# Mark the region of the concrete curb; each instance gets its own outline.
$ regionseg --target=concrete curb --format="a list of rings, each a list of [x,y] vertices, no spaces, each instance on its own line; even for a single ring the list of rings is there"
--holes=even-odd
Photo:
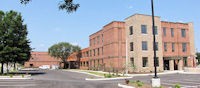
[[[112,80],[125,79],[129,79],[133,77],[117,77],[115,78],[97,78],[93,79],[89,78],[85,78],[85,80],[90,81],[99,81],[108,80]]]
[[[74,72],[81,73],[94,76],[103,78],[103,76],[95,75],[96,74],[91,74],[87,72],[75,71],[70,70],[66,70],[64,71]]]
[[[135,88],[135,87],[124,85],[123,85],[119,83],[118,82],[118,87],[125,88]]]
[[[24,77],[20,76],[12,76],[14,77],[6,76],[0,76],[0,79],[6,80],[7,79],[20,79],[18,80],[24,79],[22,80],[27,79],[32,79],[31,76],[32,75],[24,75]]]

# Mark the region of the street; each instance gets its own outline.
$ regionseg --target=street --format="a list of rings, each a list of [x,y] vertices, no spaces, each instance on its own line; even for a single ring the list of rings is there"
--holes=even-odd
[[[45,70],[46,74],[35,75],[31,76],[34,78],[31,80],[0,80],[0,88],[118,88],[117,84],[120,83],[124,83],[124,80],[118,80],[100,81],[86,81],[85,78],[91,78],[91,77],[95,78],[94,76],[73,72],[58,70]],[[199,78],[200,74],[169,74],[165,75],[159,75],[159,76],[161,79],[161,84],[165,86],[169,86],[171,87],[178,83],[183,87],[188,88],[199,88],[200,82],[199,84],[200,80]],[[131,79],[129,80],[139,80],[146,83],[150,83],[150,81],[153,76],[137,76],[139,77],[134,77]]]

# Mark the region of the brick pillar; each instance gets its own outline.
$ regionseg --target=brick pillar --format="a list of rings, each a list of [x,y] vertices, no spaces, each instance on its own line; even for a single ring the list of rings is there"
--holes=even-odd
[[[178,70],[183,70],[183,59],[180,59],[178,65]]]
[[[174,60],[169,60],[169,66],[171,71],[175,70],[174,69]]]

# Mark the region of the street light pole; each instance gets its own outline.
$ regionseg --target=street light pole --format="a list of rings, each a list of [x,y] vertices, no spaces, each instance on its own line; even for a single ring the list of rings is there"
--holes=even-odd
[[[156,62],[157,64],[156,57],[156,45],[155,32],[155,26],[154,15],[154,11],[153,0],[151,0],[152,14],[152,24],[153,28],[152,26],[153,30],[153,43],[154,57],[154,68],[155,72],[153,73],[155,73],[154,78],[159,78],[157,77],[157,73]]]
[[[160,79],[157,75],[157,66],[156,53],[156,44],[155,31],[155,26],[154,13],[154,9],[153,0],[151,0],[152,16],[152,22],[153,36],[153,43],[154,57],[154,72],[155,74],[153,78],[152,79],[152,87],[160,87]]]

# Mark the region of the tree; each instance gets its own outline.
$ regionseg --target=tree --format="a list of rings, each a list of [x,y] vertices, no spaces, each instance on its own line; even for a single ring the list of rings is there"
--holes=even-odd
[[[60,3],[59,4],[59,9],[62,10],[66,10],[67,13],[71,13],[76,11],[80,6],[79,4],[75,4],[74,5],[73,0],[64,0]],[[23,4],[28,4],[31,0],[21,0],[19,1]]]
[[[28,34],[26,26],[26,24],[23,24],[23,22],[21,14],[14,11],[10,11],[5,13],[2,11],[0,11],[1,16],[0,17],[1,18],[0,25],[0,40],[1,38],[0,47],[0,61],[2,65],[1,69],[1,73],[3,73],[3,64],[6,63],[8,67],[8,63],[13,63],[11,62],[17,63],[15,62],[22,63],[30,58],[30,53],[31,49],[29,44],[30,42],[27,38],[27,34]]]
[[[73,52],[77,52],[80,51],[80,47],[78,46],[76,46],[66,42],[60,42],[60,43],[52,45],[48,50],[49,55],[58,59],[59,57],[62,61],[63,64],[64,62],[64,69],[68,68],[67,67],[67,63],[68,65],[67,59],[71,53],[72,55]]]
[[[198,64],[200,64],[200,53],[198,52],[196,53],[197,57],[196,57],[198,61]]]

